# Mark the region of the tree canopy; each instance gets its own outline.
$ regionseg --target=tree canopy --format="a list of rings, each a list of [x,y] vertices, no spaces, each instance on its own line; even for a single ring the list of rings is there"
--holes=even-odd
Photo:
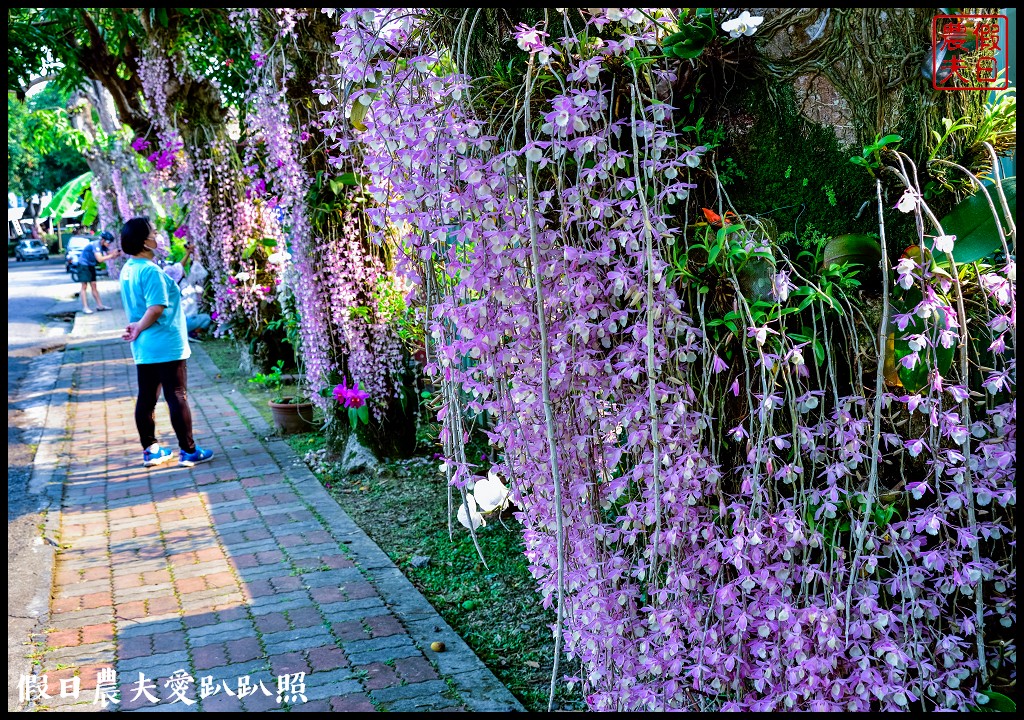
[[[89,169],[81,153],[82,134],[71,127],[66,108],[67,94],[51,84],[22,103],[8,93],[8,190],[23,197],[56,189]]]

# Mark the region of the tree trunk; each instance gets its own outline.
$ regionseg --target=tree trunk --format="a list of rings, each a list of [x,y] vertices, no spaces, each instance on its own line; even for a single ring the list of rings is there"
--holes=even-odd
[[[979,118],[987,93],[934,91],[930,77],[932,9],[916,8],[770,8],[749,10],[766,18],[753,37],[711,45],[700,59],[700,70],[691,70],[690,61],[682,61],[670,101],[677,107],[696,106],[692,119],[703,116],[705,127],[724,131],[713,158],[732,203],[739,211],[770,219],[780,233],[789,231],[800,237],[809,224],[826,235],[877,230],[874,215],[863,209],[874,199],[874,179],[848,159],[885,134],[901,135],[900,149],[917,162],[923,187],[928,178],[924,163],[933,144],[932,129],[942,131],[942,119]],[[711,208],[718,198],[698,195],[696,199]],[[893,247],[897,256],[903,247]]]
[[[789,8],[764,10],[765,21],[757,34],[758,69],[770,82],[790,85],[799,113],[808,120],[832,128],[842,146],[861,146],[873,142],[879,134],[898,133],[904,137],[903,150],[916,159],[925,155],[930,139],[929,130],[939,128],[942,118],[975,117],[984,105],[987,93],[933,90],[930,69],[933,18],[937,11],[929,8]]]

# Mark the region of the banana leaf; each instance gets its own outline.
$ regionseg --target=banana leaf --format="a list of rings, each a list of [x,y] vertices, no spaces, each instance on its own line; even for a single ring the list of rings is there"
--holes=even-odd
[[[52,217],[59,219],[72,212],[85,190],[91,186],[93,173],[88,171],[68,182],[57,191],[51,200],[41,212],[39,218],[44,219]]]

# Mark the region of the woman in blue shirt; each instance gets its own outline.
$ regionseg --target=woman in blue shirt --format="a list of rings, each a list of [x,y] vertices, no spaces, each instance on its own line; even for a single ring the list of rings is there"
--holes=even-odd
[[[184,315],[182,311],[180,290],[170,277],[152,261],[158,245],[155,229],[146,216],[129,219],[121,231],[121,246],[124,253],[131,256],[120,272],[122,300],[129,323],[122,338],[130,343],[137,370],[139,389],[135,411],[135,419],[143,449],[143,466],[150,467],[173,460],[173,452],[159,445],[155,432],[155,409],[161,386],[179,444],[179,466],[189,467],[212,459],[214,452],[196,446],[192,436],[192,419],[187,397],[187,360],[191,354]]]

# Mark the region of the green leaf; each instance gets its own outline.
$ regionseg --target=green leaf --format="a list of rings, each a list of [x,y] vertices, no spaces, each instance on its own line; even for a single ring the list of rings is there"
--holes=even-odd
[[[251,243],[243,250],[242,257],[244,259],[249,259],[254,253],[257,247],[256,243]]]
[[[1011,698],[1001,693],[991,690],[983,690],[978,693],[984,695],[989,698],[989,702],[984,705],[971,706],[971,711],[992,712],[1003,712],[1014,713],[1016,709],[1015,701]]]
[[[680,27],[679,31],[666,37],[661,45],[666,56],[684,59],[691,59],[699,56],[706,46],[715,36],[714,26],[701,21]]]
[[[688,30],[681,30],[665,37],[662,42],[662,47],[667,48],[680,42],[690,37],[690,34]]]
[[[157,20],[163,28],[168,28],[169,24],[169,19],[167,11],[165,8],[159,8],[157,11]]]
[[[259,241],[262,246],[267,247],[277,247],[278,244],[276,239],[268,237],[264,237]]]
[[[358,98],[352,102],[350,114],[350,122],[353,128],[362,132],[367,127],[363,124],[363,120],[370,105],[363,104]]]
[[[89,171],[69,181],[56,192],[51,200],[40,213],[39,219],[45,219],[51,217],[61,219],[70,212],[86,189],[91,187],[93,173]]]
[[[823,365],[826,359],[824,347],[820,340],[816,338],[812,341],[812,346],[816,362],[819,367]]]
[[[888,525],[895,511],[895,506],[876,506],[873,511],[872,515],[875,522],[878,527],[883,528]]]
[[[662,46],[666,48],[678,45],[684,45],[688,47],[698,46],[702,47],[708,43],[715,35],[715,31],[713,26],[703,21],[699,20],[691,24],[681,25],[679,31],[668,36],[663,41]]]
[[[723,240],[725,239],[720,237],[716,242],[709,253],[707,263],[707,265],[712,265],[717,258],[721,251],[723,247]]]
[[[82,206],[83,214],[81,222],[86,227],[91,226],[95,221],[98,215],[98,208],[90,188],[86,190],[82,200]]]
[[[952,255],[957,264],[971,263],[985,258],[1002,249],[994,217],[983,192],[979,191],[962,201],[946,216],[940,222],[945,233],[956,237]],[[1003,193],[1005,193],[1011,216],[1015,216],[1015,201],[1016,177],[1009,177],[1002,180]],[[989,182],[985,182],[996,208],[1003,228],[1009,227],[994,186]],[[934,238],[926,238],[925,246],[933,250]],[[945,257],[940,253],[936,257]]]
[[[359,186],[363,184],[362,177],[353,172],[345,172],[338,176],[338,180],[340,180],[342,184],[349,186]]]
[[[631,54],[626,61],[627,65],[633,68],[638,69],[655,62],[663,56],[643,56],[638,53],[634,54]]]
[[[359,420],[366,424],[370,423],[369,422],[369,414],[367,405],[363,405],[357,409],[357,416]]]

